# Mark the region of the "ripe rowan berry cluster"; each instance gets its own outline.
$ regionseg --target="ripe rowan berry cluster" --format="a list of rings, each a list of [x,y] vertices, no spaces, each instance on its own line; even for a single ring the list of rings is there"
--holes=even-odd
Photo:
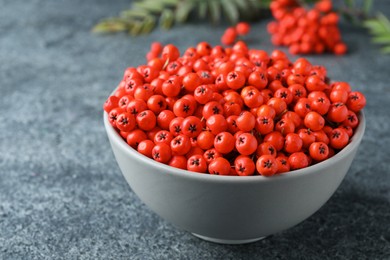
[[[239,22],[234,26],[228,27],[224,32],[224,33],[221,38],[221,43],[225,45],[233,45],[237,40],[238,36],[243,36],[248,34],[250,30],[250,24],[246,22]]]
[[[301,6],[297,0],[273,0],[270,7],[273,16],[276,20],[269,23],[267,29],[272,36],[271,40],[274,45],[281,46],[288,46],[291,54],[302,54],[315,53],[320,54],[326,52],[330,52],[339,55],[345,54],[347,50],[346,44],[342,42],[341,35],[338,25],[339,17],[337,13],[332,11],[332,0],[321,0],[315,4],[313,9],[308,10]]]
[[[346,146],[359,122],[357,114],[365,105],[366,101],[363,94],[352,90],[347,82],[335,82],[330,85],[325,67],[312,65],[306,58],[300,58],[293,62],[289,60],[286,54],[276,49],[270,55],[262,50],[250,49],[240,40],[232,48],[212,47],[206,42],[201,42],[195,47],[188,48],[181,57],[177,46],[170,44],[163,47],[159,56],[149,60],[146,65],[127,68],[119,85],[103,106],[108,115],[108,120],[128,144],[142,154],[159,162],[182,169],[209,174],[249,176],[254,175],[268,176],[306,167],[329,158]]]

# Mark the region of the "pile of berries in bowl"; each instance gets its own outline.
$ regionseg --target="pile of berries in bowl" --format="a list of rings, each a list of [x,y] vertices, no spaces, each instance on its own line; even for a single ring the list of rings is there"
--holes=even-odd
[[[205,42],[189,48],[181,56],[178,48],[171,44],[163,46],[156,43],[152,45],[153,57],[149,56],[147,64],[126,69],[121,82],[104,104],[104,123],[113,151],[124,177],[138,197],[155,212],[177,226],[207,240],[224,243],[241,243],[250,242],[293,226],[304,220],[316,211],[327,201],[337,188],[350,167],[364,133],[365,121],[362,111],[366,102],[364,95],[357,91],[353,91],[347,82],[330,82],[325,67],[311,64],[307,59],[300,58],[293,62],[282,52],[277,49],[270,54],[262,50],[251,49],[240,40],[230,48],[211,46]]]

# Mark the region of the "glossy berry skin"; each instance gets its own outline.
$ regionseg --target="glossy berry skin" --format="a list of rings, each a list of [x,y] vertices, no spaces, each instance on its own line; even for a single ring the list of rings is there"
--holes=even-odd
[[[299,129],[303,124],[303,121],[298,114],[293,111],[288,111],[284,113],[281,118],[286,120],[287,119],[292,121],[295,127],[295,129]]]
[[[294,107],[294,112],[295,112],[302,118],[304,118],[309,111],[310,113],[311,109],[310,100],[307,98],[300,98],[296,103]]]
[[[285,151],[288,153],[293,153],[301,151],[303,144],[303,142],[299,135],[295,133],[290,133],[285,136],[284,152]]]
[[[194,155],[188,158],[187,163],[187,170],[195,172],[204,173],[207,171],[207,163],[205,159],[202,155],[197,155]]]
[[[162,110],[157,116],[157,126],[165,130],[169,130],[169,126],[171,121],[175,119],[176,117],[172,111],[170,110]]]
[[[309,165],[309,161],[305,153],[301,152],[294,152],[296,153],[292,153],[288,158],[288,162],[290,166],[290,169],[293,170],[304,168],[308,166]]]
[[[248,34],[250,30],[250,26],[249,23],[243,22],[239,22],[235,27],[236,30],[239,35],[244,35]]]
[[[187,158],[185,156],[175,155],[173,156],[172,156],[168,163],[168,165],[179,169],[187,170]]]
[[[330,141],[330,146],[335,149],[341,149],[345,147],[348,144],[349,140],[349,136],[347,132],[344,129],[340,128],[336,128],[332,130],[329,137]]]
[[[236,139],[235,143],[235,147],[240,154],[245,155],[250,155],[254,153],[257,149],[258,145],[256,138],[251,134],[249,133],[241,133]]]
[[[244,155],[240,155],[235,159],[234,164],[234,168],[236,173],[240,176],[249,176],[254,174],[256,169],[256,166],[254,162],[250,157]]]
[[[152,150],[152,157],[155,161],[163,163],[167,163],[171,158],[172,157],[172,153],[171,149],[169,145],[165,143],[158,143],[160,144],[156,144]]]
[[[145,132],[139,129],[136,129],[129,132],[126,138],[126,143],[127,141],[128,145],[135,149],[137,149],[139,143],[147,139],[147,136]]]
[[[230,164],[228,160],[222,157],[218,157],[210,162],[208,166],[208,172],[213,175],[230,175]]]
[[[164,143],[170,145],[171,142],[173,138],[173,136],[169,131],[165,130],[161,130],[155,133],[153,140],[155,144]]]
[[[198,135],[197,139],[197,143],[199,146],[201,148],[205,150],[211,149],[213,146],[215,135],[209,131],[203,131]]]
[[[307,76],[309,75],[312,68],[312,66],[310,62],[305,58],[299,58],[294,62],[293,67],[294,73],[295,73],[302,75]]]
[[[215,101],[211,101],[207,103],[206,103],[203,108],[202,111],[202,116],[206,119],[208,119],[211,115],[218,114],[223,114],[223,108],[219,102]]]
[[[324,127],[325,123],[325,119],[318,113],[314,111],[310,111],[305,115],[304,122],[305,127],[306,127],[312,130],[312,131],[316,131],[320,130]]]
[[[269,100],[268,99],[267,105],[268,105],[275,109],[276,115],[280,115],[281,114],[287,110],[287,105],[285,101],[282,98],[274,97]]]
[[[256,123],[256,119],[254,115],[251,113],[247,111],[244,111],[238,116],[236,122],[239,129],[245,132],[249,132],[250,131],[254,128]]]
[[[295,129],[295,125],[293,121],[291,119],[287,118],[281,118],[275,125],[275,130],[279,132],[284,136],[285,136],[290,133],[294,133]]]
[[[273,131],[274,127],[274,122],[272,118],[265,116],[258,116],[256,119],[255,127],[256,131],[260,133],[261,135],[265,135]]]
[[[335,89],[330,92],[329,97],[332,103],[338,103],[336,102],[346,103],[348,99],[348,92],[346,90],[340,89]]]
[[[277,151],[274,145],[270,142],[263,142],[259,144],[256,151],[256,155],[259,157],[263,155],[270,155],[274,157],[278,156],[277,155]]]
[[[268,177],[273,175],[278,171],[276,159],[274,156],[268,155],[263,155],[259,157],[256,162],[256,167],[257,171],[260,175]]]
[[[277,174],[282,173],[284,173],[290,171],[290,166],[288,161],[288,157],[284,156],[278,156],[276,157],[277,167]]]
[[[186,135],[191,138],[193,137],[197,137],[200,133],[202,130],[202,125],[201,120],[197,117],[193,116],[189,116],[185,118],[182,123],[181,126],[182,133]]]
[[[321,115],[325,115],[328,111],[330,107],[331,103],[331,102],[327,96],[326,95],[322,96],[316,97],[312,99],[309,98],[310,104],[310,109],[320,114]],[[313,91],[312,93],[314,93]],[[323,93],[322,91],[321,93]]]
[[[103,106],[103,109],[108,113],[114,108],[116,108],[118,106],[119,98],[115,96],[109,96],[105,102]]]
[[[349,109],[350,110],[356,113],[363,109],[365,107],[366,103],[366,99],[364,95],[360,92],[357,91],[349,93],[347,102],[346,104]]]
[[[147,110],[147,106],[146,102],[140,99],[134,99],[129,102],[126,108],[126,111],[134,115],[134,116],[138,116],[137,115],[145,110]]]
[[[203,158],[204,157],[207,163],[209,163],[213,160],[219,157],[220,157],[224,156],[214,148],[206,150],[203,154]]]
[[[145,110],[138,114],[136,118],[137,126],[141,129],[145,131],[148,131],[152,129],[156,126],[157,120],[157,119],[154,113],[150,110]]]
[[[236,120],[237,120],[238,116],[236,115],[232,115],[228,117],[227,117],[226,121],[227,121],[228,127],[227,131],[231,133],[234,134],[237,132],[241,130],[238,128]]]
[[[309,92],[316,91],[324,91],[326,87],[327,87],[325,83],[321,78],[320,76],[316,75],[312,75],[306,78],[305,85],[307,89]]]
[[[184,98],[181,98],[174,103],[173,108],[173,113],[178,117],[187,117],[193,115],[195,111],[195,107],[193,103],[188,99]]]
[[[274,119],[276,115],[276,112],[274,108],[268,105],[263,105],[259,107],[257,111],[257,115],[258,117],[263,116],[265,116],[269,118]]]
[[[171,119],[173,120],[169,122],[169,131],[173,134],[171,135],[176,136],[182,133],[182,125],[184,118],[180,117],[175,117],[177,118]]]
[[[293,102],[295,103],[296,102],[301,98],[303,98],[307,97],[307,91],[305,87],[301,84],[297,84],[293,83],[294,84],[289,84],[288,88],[292,94],[293,98]]]
[[[185,155],[187,159],[188,158],[189,158],[194,155],[202,155],[203,157],[204,152],[205,151],[198,146],[194,145],[193,144],[189,152]]]
[[[232,71],[228,73],[226,77],[226,83],[228,87],[235,90],[239,89],[244,86],[246,80],[245,76],[242,72],[238,71]]]
[[[263,89],[267,86],[268,82],[268,79],[265,71],[253,71],[248,77],[248,83],[252,86],[256,87],[258,89]]]
[[[235,139],[231,133],[227,132],[221,132],[215,136],[214,143],[214,147],[219,153],[223,154],[227,154],[231,152],[234,149],[235,145]]]
[[[174,61],[178,59],[180,55],[180,51],[179,50],[176,46],[172,44],[167,44],[169,45],[164,46],[161,52],[162,52],[161,56],[163,60],[165,60]]]
[[[144,84],[144,85],[137,87],[134,92],[134,98],[136,99],[140,99],[146,102],[153,94],[153,91],[150,85],[148,84]]]
[[[155,145],[153,141],[149,140],[144,140],[140,142],[137,147],[137,151],[142,154],[150,158],[152,158],[152,149],[153,149]]]
[[[233,45],[237,37],[237,32],[236,28],[232,27],[228,27],[225,31],[221,38],[221,43],[225,45]]]
[[[308,148],[312,142],[313,143],[316,139],[315,136],[312,130],[303,128],[301,129],[299,129],[298,132],[297,132],[302,141],[302,147],[304,148]]]
[[[309,153],[312,158],[317,161],[322,161],[328,158],[329,154],[329,150],[328,145],[322,142],[314,142],[310,145],[309,149]]]
[[[189,91],[193,91],[201,84],[201,80],[197,73],[187,73],[183,78],[182,83],[185,89]]]
[[[189,137],[183,134],[181,134],[177,136],[170,141],[170,146],[173,154],[176,155],[183,155],[187,154],[190,150],[192,146],[191,147],[191,142]]]
[[[282,87],[278,89],[277,89],[274,94],[275,97],[280,98],[288,105],[293,101],[293,96],[291,92],[288,88]]]
[[[112,109],[111,109],[109,113],[108,114],[108,118],[109,122],[113,127],[117,127],[116,125],[118,116],[125,111],[119,107],[117,107]]]
[[[269,142],[274,146],[277,151],[281,151],[283,149],[284,145],[284,136],[280,133],[282,132],[276,131],[274,131],[270,133],[266,135],[265,134],[263,141],[265,142]]]
[[[117,116],[116,123],[117,128],[122,131],[128,132],[134,129],[136,125],[136,121],[134,116],[131,114],[127,112],[123,112]]]
[[[207,127],[211,132],[212,134],[216,135],[227,130],[228,126],[227,122],[224,116],[220,114],[214,114],[216,115],[212,115],[207,119],[206,123]]]
[[[355,112],[354,112],[350,110],[348,111],[348,115],[346,119],[347,120],[345,120],[341,123],[346,126],[349,126],[354,129],[355,128],[358,126],[359,122],[359,120]]]
[[[154,139],[157,133],[162,130],[164,130],[157,126],[152,129],[153,130],[146,131],[147,137],[150,140],[154,142]]]
[[[331,121],[333,122],[340,123],[347,119],[348,113],[348,109],[344,103],[337,102],[339,103],[332,103],[327,114],[327,118]]]
[[[242,97],[244,102],[247,107],[252,108],[261,106],[263,103],[263,96],[261,95],[259,90],[258,90],[254,87],[244,87],[241,92],[241,97]]]
[[[210,101],[211,101],[213,93],[213,92],[209,86],[205,85],[201,85],[197,87],[194,92],[194,97],[197,102],[201,104],[205,104]]]
[[[148,109],[152,111],[156,114],[158,114],[162,111],[166,109],[167,107],[166,101],[164,96],[160,95],[152,95],[152,96],[148,98],[146,102],[147,104]]]
[[[172,77],[165,81],[162,85],[162,91],[165,96],[170,97],[176,97],[180,93],[181,87],[181,83],[180,78],[173,76]]]

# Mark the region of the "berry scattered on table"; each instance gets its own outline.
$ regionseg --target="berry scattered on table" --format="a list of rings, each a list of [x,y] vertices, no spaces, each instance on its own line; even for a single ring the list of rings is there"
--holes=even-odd
[[[246,22],[239,22],[234,26],[228,27],[224,32],[221,38],[221,43],[224,45],[228,45],[226,46],[232,45],[237,41],[240,36],[244,36],[248,34],[250,31],[250,24]]]

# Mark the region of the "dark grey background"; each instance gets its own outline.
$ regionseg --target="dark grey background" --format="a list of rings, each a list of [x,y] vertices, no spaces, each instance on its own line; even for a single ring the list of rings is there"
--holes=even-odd
[[[129,5],[129,1],[78,0],[38,0],[22,1],[0,0],[0,255],[0,259],[390,259],[390,183],[389,92],[390,56],[381,55],[377,46],[372,45],[366,31],[342,24],[343,37],[350,48],[350,54],[340,57],[330,55],[307,56],[312,63],[326,65],[331,79],[349,82],[354,89],[364,92],[368,101],[366,109],[367,125],[366,133],[358,153],[344,181],[330,201],[311,217],[295,227],[253,244],[234,246],[215,244],[203,241],[171,225],[150,211],[133,193],[122,176],[111,151],[102,123],[102,104],[119,81],[125,68],[142,64],[151,42],[173,43],[183,50],[201,41],[217,44],[225,26],[213,27],[207,23],[179,26],[170,31],[158,30],[147,36],[132,38],[125,35],[99,36],[90,33],[90,29],[101,18],[117,14]],[[273,50],[266,29],[267,20],[253,24],[251,35],[246,38],[251,48]],[[383,11],[390,17],[390,1],[375,1],[374,9]]]

